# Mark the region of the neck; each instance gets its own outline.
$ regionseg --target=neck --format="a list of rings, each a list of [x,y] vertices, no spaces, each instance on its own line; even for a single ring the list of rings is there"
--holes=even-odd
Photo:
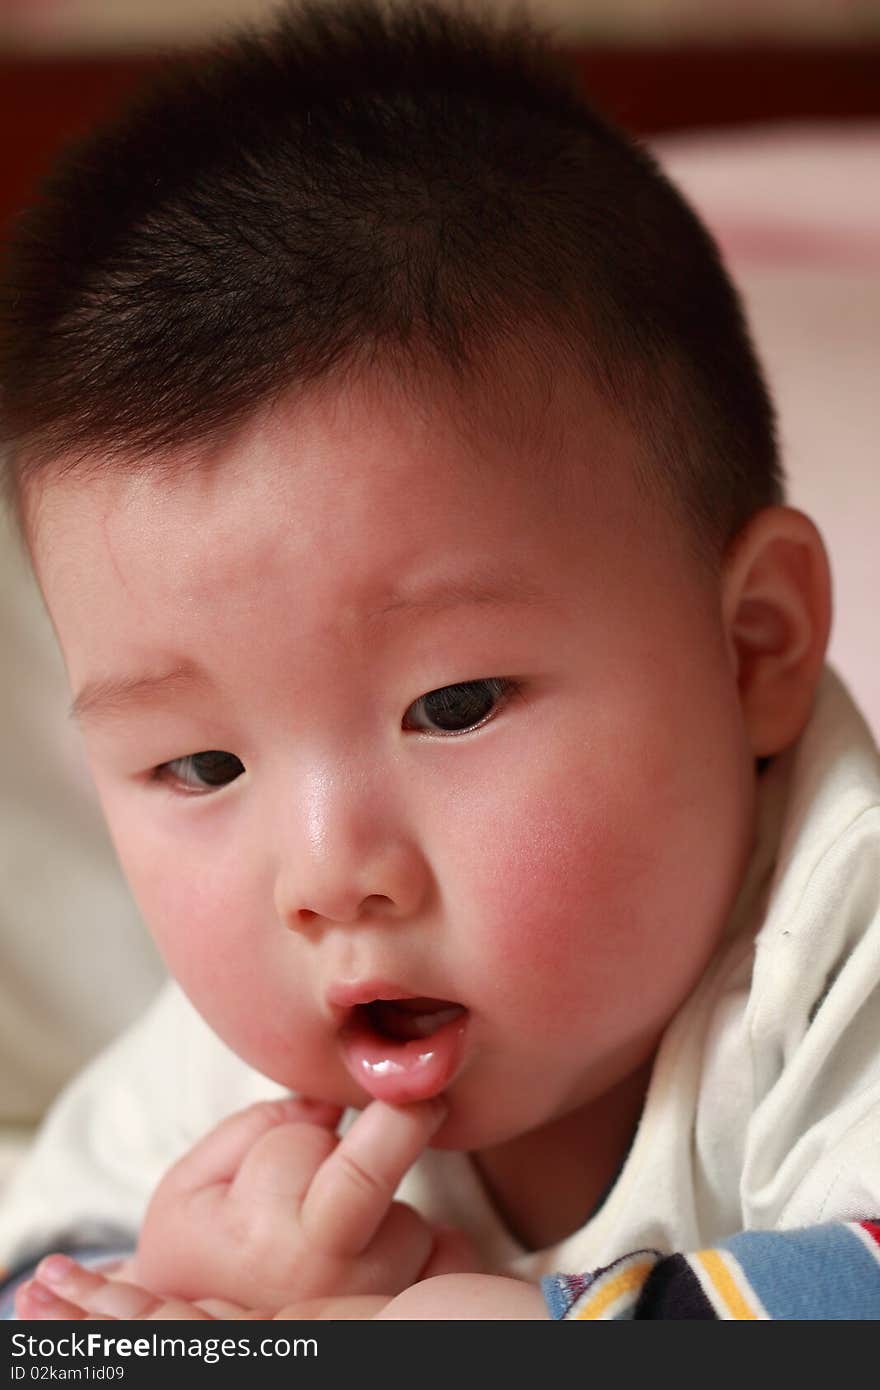
[[[584,1225],[614,1181],[630,1145],[642,1109],[654,1058],[611,1090],[547,1125],[502,1144],[471,1155],[492,1202],[511,1234],[529,1251],[553,1245]]]

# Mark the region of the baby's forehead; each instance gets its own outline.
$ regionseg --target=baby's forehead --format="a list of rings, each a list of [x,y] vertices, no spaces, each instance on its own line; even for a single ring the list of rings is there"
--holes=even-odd
[[[365,546],[374,561],[377,535],[383,538],[382,576],[391,585],[418,567],[418,546],[430,546],[453,561],[467,531],[470,550],[498,560],[513,548],[533,546],[564,516],[589,531],[597,514],[609,509],[609,489],[620,496],[616,507],[636,505],[642,452],[633,431],[613,414],[588,382],[526,371],[521,363],[462,382],[381,372],[278,398],[211,440],[188,443],[150,455],[96,453],[39,490],[33,515],[38,560],[44,520],[74,510],[78,526],[52,525],[52,545],[56,563],[83,542],[87,528],[100,534],[120,567],[142,559],[144,529],[157,516],[166,539],[174,537],[181,565],[195,563],[194,556],[223,557],[229,572],[246,565],[255,547],[270,557],[294,550],[305,562],[320,565],[331,551],[341,571],[356,570]],[[472,525],[477,504],[484,514],[481,526]],[[347,543],[340,553],[336,544],[341,530]]]

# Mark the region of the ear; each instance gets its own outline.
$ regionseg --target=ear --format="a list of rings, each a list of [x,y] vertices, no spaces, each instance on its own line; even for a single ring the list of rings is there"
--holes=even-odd
[[[810,717],[816,685],[824,662],[831,622],[831,581],[826,551],[818,530],[806,515],[788,506],[776,506],[759,511],[736,536],[724,556],[722,571],[723,619],[730,658],[735,670],[745,725],[755,758],[779,753],[796,740]]]

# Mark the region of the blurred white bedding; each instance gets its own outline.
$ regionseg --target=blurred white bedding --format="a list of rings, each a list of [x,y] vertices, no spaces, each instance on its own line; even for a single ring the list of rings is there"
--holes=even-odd
[[[66,715],[68,700],[62,665],[44,609],[4,515],[0,517],[0,648],[3,676],[0,686],[0,1043],[0,1182],[46,1105],[66,1078],[146,1004],[162,977],[153,948],[141,926],[104,831],[76,734]]]
[[[827,538],[836,580],[836,615],[831,657],[879,734],[880,730],[880,662],[877,655],[877,606],[880,595],[880,469],[878,465],[880,310],[880,133],[880,125],[832,128],[776,127],[729,134],[704,133],[660,141],[656,152],[714,229],[746,300],[754,331],[777,398],[792,501],[812,514]],[[47,620],[13,541],[0,526],[0,648],[5,678],[0,689],[3,774],[0,799],[0,1182],[53,1094],[90,1054],[139,1011],[157,988],[162,973],[126,892],[99,820],[74,730],[65,716],[67,694]]]

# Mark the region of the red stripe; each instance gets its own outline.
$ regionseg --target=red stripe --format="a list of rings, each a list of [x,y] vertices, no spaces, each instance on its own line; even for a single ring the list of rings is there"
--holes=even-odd
[[[858,1223],[880,1247],[880,1220],[864,1220]]]

